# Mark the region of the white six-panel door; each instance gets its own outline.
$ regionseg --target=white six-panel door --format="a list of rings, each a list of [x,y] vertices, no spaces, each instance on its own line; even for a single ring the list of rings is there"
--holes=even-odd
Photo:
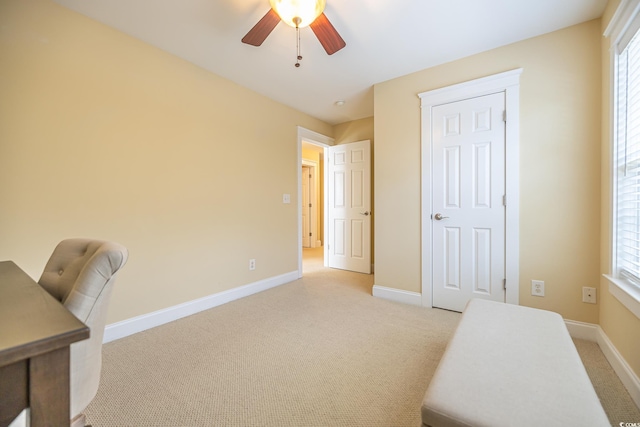
[[[328,263],[329,267],[371,274],[371,169],[370,141],[363,141],[329,147],[327,151],[328,196]]]
[[[433,306],[462,312],[469,298],[482,298],[505,302],[505,293],[503,282],[505,275],[505,209],[504,205],[505,185],[505,124],[503,118],[505,107],[505,93],[498,93],[433,107],[432,112],[432,222]]]

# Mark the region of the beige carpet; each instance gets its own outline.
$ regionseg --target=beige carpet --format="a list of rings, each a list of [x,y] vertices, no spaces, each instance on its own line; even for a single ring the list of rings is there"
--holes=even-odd
[[[94,427],[114,426],[420,426],[420,406],[425,390],[459,318],[459,313],[408,306],[371,297],[373,276],[323,268],[319,251],[305,251],[305,278],[105,345],[102,380],[98,394],[86,411],[87,422]],[[640,415],[597,347],[585,342],[578,342],[595,367],[604,395],[605,408],[619,422],[640,422]]]
[[[634,403],[631,397],[622,383],[615,373],[600,349],[597,343],[583,340],[573,339],[574,342],[593,385],[612,426],[619,427],[621,423],[636,423],[640,426],[640,410]]]

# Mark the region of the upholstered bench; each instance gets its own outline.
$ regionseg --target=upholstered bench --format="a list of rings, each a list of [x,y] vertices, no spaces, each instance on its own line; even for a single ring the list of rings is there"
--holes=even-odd
[[[438,366],[424,398],[421,410],[423,426],[488,426],[492,427],[557,426],[610,426],[607,418],[561,316],[548,311],[478,299],[469,302]]]

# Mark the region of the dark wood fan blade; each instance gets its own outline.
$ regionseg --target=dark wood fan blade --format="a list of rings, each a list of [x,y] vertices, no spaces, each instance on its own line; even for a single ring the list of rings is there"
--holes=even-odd
[[[323,13],[310,24],[311,28],[329,56],[347,46],[345,42],[328,19],[324,13]]]
[[[279,15],[271,8],[264,16],[242,39],[243,43],[255,46],[260,46],[280,21]]]

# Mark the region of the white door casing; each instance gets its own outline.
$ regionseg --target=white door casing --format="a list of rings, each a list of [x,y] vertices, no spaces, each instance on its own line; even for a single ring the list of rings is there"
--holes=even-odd
[[[504,302],[505,257],[505,208],[503,202],[505,194],[505,124],[503,117],[505,109],[504,92],[497,93],[436,106],[432,110],[432,250],[433,306],[461,312],[472,297]]]
[[[352,143],[333,146],[326,149],[327,156],[326,163],[328,186],[326,191],[328,219],[328,263],[329,267],[342,269],[369,274],[371,273],[371,164],[370,141],[366,140]]]
[[[418,94],[421,100],[421,148],[422,156],[421,186],[422,204],[421,222],[422,306],[433,307],[434,268],[432,254],[433,243],[432,214],[438,213],[433,210],[432,188],[434,172],[433,167],[433,111],[441,105],[497,93],[503,93],[506,113],[505,134],[505,180],[504,191],[506,198],[504,229],[505,237],[504,276],[506,280],[505,302],[515,304],[519,304],[519,82],[522,68]]]

